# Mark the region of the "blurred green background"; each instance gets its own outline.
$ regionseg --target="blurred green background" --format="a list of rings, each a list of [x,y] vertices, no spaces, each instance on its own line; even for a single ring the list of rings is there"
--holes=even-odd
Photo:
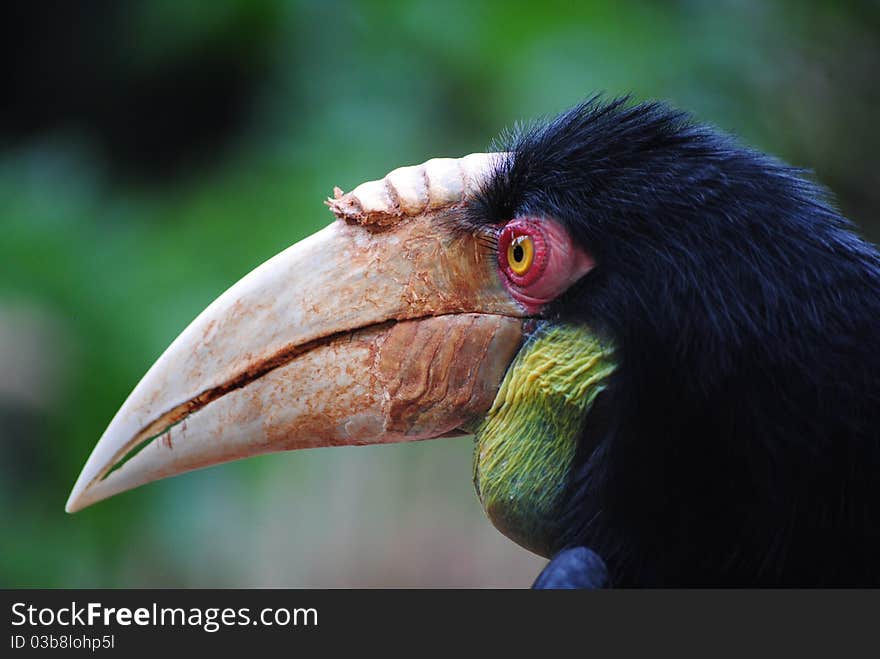
[[[0,586],[142,587],[153,586],[527,586],[544,562],[506,540],[485,519],[472,490],[470,438],[403,445],[306,451],[251,459],[152,484],[70,517],[62,511],[67,494],[94,443],[139,377],[184,326],[218,294],[259,263],[331,220],[322,202],[336,184],[346,190],[401,165],[483,150],[494,135],[517,120],[555,113],[597,91],[667,100],[798,166],[810,169],[835,192],[841,209],[876,242],[880,235],[880,168],[877,164],[880,48],[880,5],[875,2],[496,2],[289,2],[277,0],[216,0],[209,2],[72,1],[5,4],[0,26],[0,470]]]

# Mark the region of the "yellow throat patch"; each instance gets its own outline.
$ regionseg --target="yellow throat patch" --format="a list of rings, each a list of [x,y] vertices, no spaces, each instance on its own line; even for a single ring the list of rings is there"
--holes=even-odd
[[[559,507],[588,413],[615,367],[613,348],[598,339],[587,327],[544,322],[527,340],[509,367],[491,408],[475,432],[474,484],[487,516],[500,531],[522,546],[540,555],[549,557],[557,548]]]

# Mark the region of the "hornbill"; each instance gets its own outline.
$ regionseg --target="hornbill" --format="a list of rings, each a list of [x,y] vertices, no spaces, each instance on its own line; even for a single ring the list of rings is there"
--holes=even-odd
[[[705,585],[877,585],[880,571],[880,256],[831,205],[825,191],[798,171],[664,105],[593,98],[551,120],[512,130],[488,152],[405,167],[327,200],[337,220],[258,267],[211,304],[167,349],[126,400],[90,456],[66,506],[72,512],[126,489],[192,469],[261,453],[320,446],[386,443],[469,434],[475,435],[474,481],[479,499],[494,526],[521,546],[552,559],[535,584],[539,587]]]

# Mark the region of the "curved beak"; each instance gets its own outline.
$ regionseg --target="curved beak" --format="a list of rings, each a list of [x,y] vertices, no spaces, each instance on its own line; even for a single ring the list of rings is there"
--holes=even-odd
[[[383,443],[426,439],[457,433],[481,419],[491,405],[507,367],[521,345],[523,314],[498,280],[494,258],[477,237],[457,227],[454,214],[499,161],[500,154],[474,154],[458,160],[436,159],[419,166],[402,168],[327,202],[338,218],[326,228],[275,256],[239,281],[198,316],[158,359],[126,400],[95,447],[71,493],[66,509],[71,513],[120,492],[182,472],[258,454],[321,446]]]

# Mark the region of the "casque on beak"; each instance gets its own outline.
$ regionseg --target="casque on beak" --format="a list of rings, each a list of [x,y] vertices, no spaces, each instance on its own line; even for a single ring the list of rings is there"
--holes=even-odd
[[[459,431],[485,414],[522,339],[523,312],[500,283],[494,259],[473,235],[455,229],[452,218],[467,196],[497,164],[502,154],[473,154],[460,159],[435,159],[418,166],[401,168],[328,201],[337,221],[257,267],[204,310],[159,358],[128,397],[93,450],[66,504],[70,513],[118,493],[158,479],[218,463],[265,453],[321,446],[383,443],[433,438]]]

